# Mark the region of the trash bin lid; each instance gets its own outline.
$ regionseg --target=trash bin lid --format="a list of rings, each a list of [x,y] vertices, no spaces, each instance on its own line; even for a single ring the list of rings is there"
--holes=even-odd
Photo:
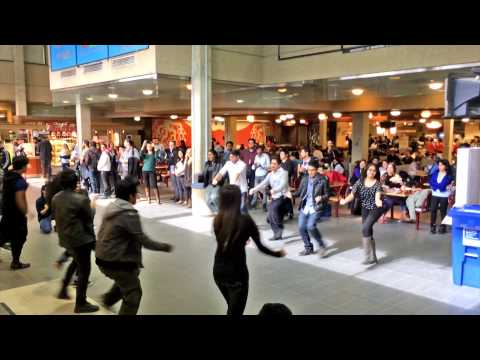
[[[449,215],[453,218],[457,217],[458,218],[480,218],[480,204],[466,204],[464,207],[460,208],[452,208],[449,213]]]

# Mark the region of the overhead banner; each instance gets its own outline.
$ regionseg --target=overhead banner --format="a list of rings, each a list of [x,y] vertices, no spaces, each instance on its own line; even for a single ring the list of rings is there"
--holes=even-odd
[[[62,70],[67,68],[76,66],[76,45],[50,45],[50,63],[52,71]]]
[[[104,60],[108,58],[108,45],[76,45],[77,59],[77,65],[81,65],[86,64],[97,61]]]
[[[108,51],[109,57],[113,57],[121,55],[146,49],[148,49],[149,45],[109,45],[108,47]]]

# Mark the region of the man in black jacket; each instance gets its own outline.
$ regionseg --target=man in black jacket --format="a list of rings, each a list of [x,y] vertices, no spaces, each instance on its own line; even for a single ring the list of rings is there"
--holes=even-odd
[[[132,177],[127,177],[119,182],[116,189],[117,199],[107,206],[102,224],[99,231],[96,247],[96,262],[102,272],[115,282],[110,291],[103,296],[103,302],[107,307],[111,307],[120,300],[123,299],[119,315],[136,315],[142,295],[142,291],[139,278],[140,270],[142,263],[142,247],[152,250],[168,252],[172,252],[172,245],[155,241],[146,236],[142,229],[139,214],[133,206],[136,202],[138,181]]]
[[[53,152],[52,146],[48,138],[48,137],[43,139],[42,140],[39,145],[39,152],[42,170],[43,177],[47,179],[50,179],[52,172],[51,166],[52,158],[52,150]]]
[[[92,191],[95,195],[100,193],[100,173],[97,167],[101,154],[97,148],[96,142],[92,141],[90,144],[90,148],[87,152],[85,156],[85,164],[88,170],[88,175],[92,187]]]
[[[66,249],[72,255],[74,260],[67,270],[58,298],[63,299],[69,299],[67,288],[75,271],[77,270],[78,276],[77,289],[76,296],[75,313],[89,313],[98,311],[99,307],[91,304],[87,302],[86,295],[91,268],[91,252],[95,245],[95,235],[93,223],[93,212],[91,208],[89,196],[85,193],[76,191],[78,180],[76,173],[72,170],[66,169],[59,174],[61,187],[63,190],[56,194],[52,200],[52,209],[56,223],[60,246]]]
[[[328,180],[317,172],[319,165],[317,160],[311,160],[307,166],[308,176],[303,177],[298,191],[292,195],[300,198],[299,213],[299,231],[304,243],[305,249],[299,255],[304,256],[309,255],[314,253],[313,245],[310,240],[310,235],[318,242],[320,247],[319,252],[320,257],[325,257],[326,252],[326,248],[316,224],[320,217],[321,213],[327,204],[329,196],[329,191]]]
[[[180,199],[179,192],[179,188],[178,190],[176,186],[175,171],[175,167],[178,160],[178,151],[175,146],[175,141],[170,141],[169,143],[169,147],[165,150],[166,154],[168,167],[169,171],[170,180],[174,191],[174,196],[170,199],[172,200],[177,201]]]

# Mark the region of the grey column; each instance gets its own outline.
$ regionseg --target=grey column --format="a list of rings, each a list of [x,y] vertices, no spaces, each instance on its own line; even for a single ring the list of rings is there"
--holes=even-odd
[[[24,54],[24,49],[23,45],[13,45],[14,71],[15,96],[16,116],[27,116],[27,104],[26,81],[25,73]]]
[[[202,172],[204,164],[206,160],[211,140],[211,49],[209,45],[192,45],[192,86],[191,103],[192,125],[192,145],[194,182],[197,178],[198,174]]]
[[[353,164],[355,161],[363,159],[368,159],[368,150],[369,128],[369,122],[368,113],[354,113],[352,117],[352,154],[351,163]]]
[[[80,149],[84,140],[91,140],[91,110],[90,106],[81,103],[79,96],[77,96],[76,103],[76,121],[77,143]]]
[[[193,162],[192,166],[193,174],[192,183],[192,215],[197,216],[201,216],[210,215],[211,213],[205,202],[205,191],[202,184],[196,184],[198,180],[198,175],[202,173],[204,164],[206,160],[211,141],[211,97],[212,93],[211,88],[211,49],[209,45],[192,45],[192,68],[191,81],[192,85],[191,100],[192,128],[192,150]]]

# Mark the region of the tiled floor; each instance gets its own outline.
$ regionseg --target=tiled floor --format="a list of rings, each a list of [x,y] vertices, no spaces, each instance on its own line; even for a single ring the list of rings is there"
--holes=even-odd
[[[246,314],[256,314],[265,302],[282,302],[288,305],[295,314],[480,314],[480,289],[454,286],[451,280],[449,235],[431,235],[426,224],[417,232],[415,226],[393,222],[388,224],[375,226],[375,234],[380,262],[379,266],[361,266],[362,254],[360,246],[360,219],[347,216],[332,218],[319,223],[319,227],[330,249],[328,258],[320,260],[317,256],[299,257],[298,253],[302,247],[295,220],[286,223],[286,241],[272,242],[265,240],[272,236],[263,211],[253,211],[253,215],[262,232],[262,237],[267,245],[274,248],[284,247],[289,255],[282,260],[263,255],[250,244],[247,251],[250,274],[250,288]],[[176,250],[170,254],[143,251],[145,268],[141,274],[143,297],[139,314],[224,314],[226,306],[213,280],[212,271],[215,241],[211,233],[212,218],[193,218],[187,208],[168,203],[157,205],[140,202],[137,206],[142,217],[145,230],[152,238],[173,243]],[[35,301],[34,291],[25,286],[46,282],[52,286],[58,285],[62,273],[52,267],[52,263],[61,252],[56,235],[40,235],[36,221],[31,221],[30,234],[24,253],[24,261],[32,262],[32,268],[14,273],[8,270],[9,254],[0,248],[0,303],[2,290],[20,287],[24,298]],[[92,274],[93,285],[89,288],[88,295],[97,302],[111,284],[94,266]],[[31,181],[29,200],[32,205],[40,184]],[[99,200],[96,223],[101,222],[102,210],[108,200]],[[46,307],[43,313],[50,313]]]

